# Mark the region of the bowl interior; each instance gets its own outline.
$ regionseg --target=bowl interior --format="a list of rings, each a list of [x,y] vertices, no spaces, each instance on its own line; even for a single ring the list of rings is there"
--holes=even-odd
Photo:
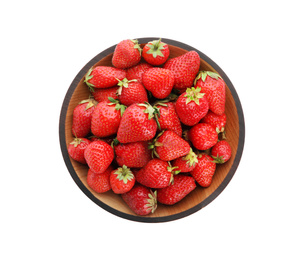
[[[226,92],[226,109],[227,123],[225,128],[227,140],[231,146],[233,155],[230,160],[224,164],[218,165],[211,185],[207,188],[203,188],[198,185],[196,189],[178,203],[172,206],[167,206],[159,204],[156,212],[145,217],[136,216],[123,201],[120,195],[116,195],[111,191],[101,194],[96,193],[87,185],[86,178],[88,170],[88,167],[77,162],[69,158],[76,175],[72,178],[76,178],[79,183],[82,183],[81,188],[85,189],[85,193],[89,195],[89,197],[101,206],[105,205],[109,211],[121,213],[121,215],[130,218],[134,216],[138,218],[157,219],[164,219],[169,216],[180,215],[184,212],[188,212],[192,209],[199,209],[209,203],[203,203],[207,198],[217,192],[218,189],[222,190],[223,182],[227,176],[235,160],[239,142],[240,126],[236,104],[230,89],[227,85]],[[67,148],[73,138],[71,131],[73,110],[80,101],[89,97],[89,91],[84,81],[84,77],[81,77],[72,94],[67,109],[65,119],[65,144]],[[176,57],[187,52],[187,50],[170,44],[170,58]],[[94,64],[93,67],[101,65],[112,66],[112,53],[110,53]],[[218,71],[206,61],[202,59],[201,62],[201,70]],[[83,73],[85,74],[89,68],[88,68]]]

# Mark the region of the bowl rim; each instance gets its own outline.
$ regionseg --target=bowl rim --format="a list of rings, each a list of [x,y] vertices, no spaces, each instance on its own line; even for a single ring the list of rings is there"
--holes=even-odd
[[[139,222],[154,223],[164,222],[176,220],[190,215],[200,210],[209,204],[221,194],[221,193],[229,183],[234,175],[240,162],[242,155],[244,146],[245,134],[245,129],[244,116],[241,103],[237,93],[231,81],[222,69],[212,60],[202,52],[187,44],[174,40],[165,38],[161,38],[162,42],[190,51],[195,51],[199,54],[200,58],[206,62],[211,66],[219,73],[226,83],[234,99],[237,111],[239,123],[239,137],[237,151],[232,165],[228,173],[220,185],[216,189],[216,190],[200,203],[189,209],[179,213],[161,217],[138,216],[125,213],[117,210],[104,203],[94,196],[89,190],[81,181],[74,169],[71,162],[66,144],[65,127],[65,122],[68,108],[73,93],[80,81],[85,75],[89,69],[99,61],[108,55],[114,52],[117,43],[101,52],[89,61],[78,73],[73,80],[68,89],[62,104],[59,121],[59,139],[62,155],[69,173],[75,182],[85,195],[92,200],[92,201],[105,210],[119,217],[130,220]],[[144,38],[136,38],[139,43],[147,43],[147,42],[159,39],[161,37],[146,37]]]

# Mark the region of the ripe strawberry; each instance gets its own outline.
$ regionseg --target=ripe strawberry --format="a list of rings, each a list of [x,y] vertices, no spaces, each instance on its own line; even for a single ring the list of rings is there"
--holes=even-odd
[[[116,68],[107,66],[96,66],[95,68],[91,68],[86,75],[85,78],[84,82],[86,83],[92,93],[94,90],[94,88],[109,88],[114,86],[118,83],[118,79],[121,80],[126,77],[126,71],[121,69]]]
[[[197,161],[198,163],[197,155],[192,151],[194,150],[190,149],[190,152],[186,155],[182,157],[178,158],[171,162],[173,167],[177,167],[177,170],[179,170],[183,173],[186,172],[190,172],[195,168]]]
[[[214,174],[216,169],[216,164],[213,158],[210,156],[206,154],[199,154],[198,158],[198,162],[195,167],[191,174],[196,181],[203,187],[207,187],[210,186]]]
[[[141,141],[139,142],[135,142],[123,144],[121,143],[117,144],[114,148],[116,157],[116,161],[119,166],[126,165],[127,167],[134,168],[139,168],[143,167],[152,159],[151,155],[151,151],[148,147],[148,142],[144,141],[145,142]]]
[[[201,71],[195,79],[195,87],[201,87],[201,92],[206,94],[209,104],[209,109],[213,112],[218,115],[222,115],[225,111],[226,93],[226,85],[224,81],[219,74],[209,71]]]
[[[154,159],[150,160],[146,165],[146,166],[139,170],[136,174],[136,180],[141,184],[147,187],[152,188],[162,188],[166,187],[172,182],[173,178],[173,174],[177,174],[180,172],[178,171],[174,171],[175,168],[171,167],[170,164],[165,161],[159,160],[161,159]]]
[[[116,87],[104,88],[99,88],[94,90],[94,92],[92,92],[92,94],[94,98],[97,102],[108,101],[109,96],[110,97],[114,99],[116,99],[118,98],[117,94],[118,86],[114,86]]]
[[[87,164],[85,159],[84,156],[84,152],[87,147],[91,142],[91,141],[85,138],[74,138],[74,140],[69,144],[68,148],[68,152],[71,158],[78,162],[82,163],[83,164]]]
[[[212,147],[211,151],[211,155],[215,160],[218,163],[224,163],[228,161],[231,157],[232,153],[231,148],[229,144],[226,140],[222,140],[220,141]]]
[[[157,67],[155,68],[151,68],[146,71],[143,75],[142,81],[145,88],[150,91],[155,98],[162,99],[166,98],[171,92],[175,81],[174,76],[172,71],[162,68]]]
[[[188,132],[188,140],[191,141],[194,147],[199,150],[206,150],[212,147],[217,143],[218,139],[218,135],[216,131],[211,125],[204,123],[199,123],[191,128]]]
[[[174,89],[175,89],[179,90],[188,88],[192,86],[195,78],[199,71],[200,65],[200,58],[197,52],[195,51],[190,51],[180,56],[170,59],[164,64],[164,68],[170,70],[175,73],[174,74],[175,78],[175,82]]]
[[[93,190],[98,193],[103,193],[108,191],[111,190],[110,179],[110,175],[113,170],[113,168],[111,165],[102,173],[96,173],[91,169],[88,170],[87,177],[87,183],[89,187]]]
[[[178,202],[180,201],[192,191],[196,188],[196,185],[194,180],[193,177],[189,176],[181,175],[175,175],[173,184],[170,185],[157,191],[157,198],[160,203],[167,205],[173,205]]]
[[[166,62],[166,61],[168,58],[170,53],[169,48],[167,44],[162,42],[160,38],[159,40],[156,40],[148,42],[143,48],[142,51],[142,56],[149,64],[156,65],[156,66],[161,65]]]
[[[132,80],[128,81],[125,77],[123,80],[118,82],[119,87],[117,91],[118,98],[123,105],[128,106],[129,106],[135,103],[141,103],[148,102],[148,99],[147,92],[143,85],[136,80]]]
[[[114,193],[118,194],[122,194],[131,190],[135,183],[135,177],[129,168],[126,167],[128,166],[123,165],[123,166],[117,169],[118,170],[113,170],[110,175],[110,184],[112,189]]]
[[[190,150],[190,146],[189,143],[179,136],[174,132],[169,130],[166,130],[158,135],[156,139],[154,141],[148,148],[153,149],[153,153],[159,158],[164,161],[170,161],[188,154]]]
[[[117,138],[119,142],[123,143],[127,143],[141,141],[146,141],[150,140],[155,136],[157,129],[157,124],[154,118],[154,114],[157,111],[149,104],[133,104],[126,109],[121,120],[117,134]]]
[[[200,122],[209,124],[213,126],[216,130],[217,133],[221,133],[224,132],[227,119],[226,116],[226,115],[224,112],[222,115],[218,115],[212,112],[213,111],[208,111],[204,118],[202,118]]]
[[[91,131],[95,136],[100,137],[108,137],[117,133],[118,129],[121,119],[123,113],[125,109],[125,106],[121,105],[120,105],[118,101],[111,98],[110,99],[111,103],[109,103],[105,101],[98,103],[92,115],[91,126]]]
[[[72,132],[75,137],[81,138],[86,136],[90,133],[91,129],[91,122],[92,114],[97,104],[96,100],[89,98],[91,99],[81,101],[75,108],[73,111]]]
[[[200,94],[201,89],[192,87],[193,88],[187,88],[186,92],[182,93],[177,100],[175,106],[177,114],[179,117],[180,121],[184,124],[188,126],[192,126],[195,125],[200,122],[200,121],[207,113],[209,109],[209,104],[205,95],[201,93]]]
[[[97,173],[101,173],[105,171],[114,159],[114,152],[112,147],[105,142],[100,140],[98,140],[90,143],[88,147],[85,149],[84,156],[87,163],[89,167],[93,172]]]
[[[155,106],[158,110],[159,113],[155,115],[157,118],[159,124],[158,125],[158,130],[170,130],[174,132],[180,136],[181,138],[182,134],[182,128],[181,123],[175,110],[175,104],[171,102],[167,102],[161,101],[157,103],[156,102]]]
[[[126,73],[126,77],[129,81],[135,79],[138,80],[136,81],[142,84],[142,79],[143,75],[148,69],[153,67],[153,66],[147,63],[143,62],[144,63],[139,63],[139,64],[126,70],[127,74]]]
[[[154,213],[157,207],[157,196],[156,191],[154,192],[150,189],[140,184],[136,183],[132,189],[128,192],[121,194],[122,199],[124,200],[126,204],[130,207],[132,211],[138,215],[147,215],[151,213]]]
[[[124,40],[117,44],[114,51],[112,59],[112,64],[117,68],[122,69],[126,69],[136,65],[140,62],[141,58],[141,49],[138,40],[132,40],[126,39],[128,40]]]

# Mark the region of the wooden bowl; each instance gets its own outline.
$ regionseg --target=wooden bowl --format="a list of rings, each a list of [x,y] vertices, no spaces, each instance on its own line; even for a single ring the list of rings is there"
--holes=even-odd
[[[231,146],[232,150],[232,156],[230,160],[224,164],[218,165],[211,185],[207,188],[203,188],[199,186],[181,201],[172,206],[167,206],[160,204],[155,212],[146,216],[139,216],[132,212],[122,199],[120,195],[116,195],[111,191],[102,194],[98,194],[91,190],[87,184],[86,177],[88,171],[88,167],[77,162],[71,159],[68,154],[67,148],[69,144],[73,139],[71,131],[72,119],[72,114],[75,107],[81,100],[86,99],[89,95],[89,91],[84,82],[84,76],[92,66],[103,65],[112,66],[111,60],[116,45],[113,46],[103,51],[86,64],[80,72],[76,75],[67,92],[61,109],[59,131],[60,143],[63,157],[67,167],[73,179],[82,191],[94,202],[102,208],[120,217],[130,220],[142,222],[163,222],[175,220],[189,215],[198,211],[213,201],[225,188],[232,178],[238,166],[243,152],[245,130],[243,113],[240,101],[235,89],[228,77],[217,64],[201,52],[186,44],[172,40],[163,38],[162,41],[169,44],[171,58],[184,54],[188,51],[195,50],[200,55],[201,61],[201,70],[206,70],[218,72],[226,83],[227,87],[226,92],[226,113],[227,119],[226,130],[227,140]],[[149,41],[157,39],[158,38],[138,38],[139,42],[142,46]]]

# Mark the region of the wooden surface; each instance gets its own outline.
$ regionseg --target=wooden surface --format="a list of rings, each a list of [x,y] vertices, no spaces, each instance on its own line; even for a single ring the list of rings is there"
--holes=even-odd
[[[159,203],[156,212],[145,217],[137,216],[131,211],[121,198],[121,196],[115,194],[111,191],[101,194],[97,194],[87,186],[86,178],[88,167],[76,162],[69,157],[67,153],[67,146],[73,139],[71,131],[73,108],[82,100],[88,98],[89,94],[88,88],[83,81],[86,73],[91,66],[96,66],[101,65],[112,66],[111,59],[114,45],[90,61],[77,76],[71,85],[67,93],[62,109],[60,121],[60,137],[62,152],[67,166],[74,180],[87,196],[100,206],[116,215],[133,220],[147,222],[157,222],[173,220],[191,214],[205,206],[220,194],[229,182],[234,174],[239,162],[242,153],[244,142],[244,120],[240,102],[236,92],[230,81],[221,69],[212,61],[207,56],[196,50],[200,55],[201,59],[201,70],[217,71],[224,79],[227,85],[226,94],[226,114],[227,118],[226,131],[227,139],[232,149],[233,154],[230,160],[222,165],[217,165],[216,173],[214,175],[212,183],[208,188],[203,188],[199,186],[185,198],[178,203],[172,206],[165,206]],[[170,46],[170,58],[176,57],[185,53],[193,48],[187,45],[167,39],[162,39]],[[140,43],[147,43],[151,38],[138,39]]]

